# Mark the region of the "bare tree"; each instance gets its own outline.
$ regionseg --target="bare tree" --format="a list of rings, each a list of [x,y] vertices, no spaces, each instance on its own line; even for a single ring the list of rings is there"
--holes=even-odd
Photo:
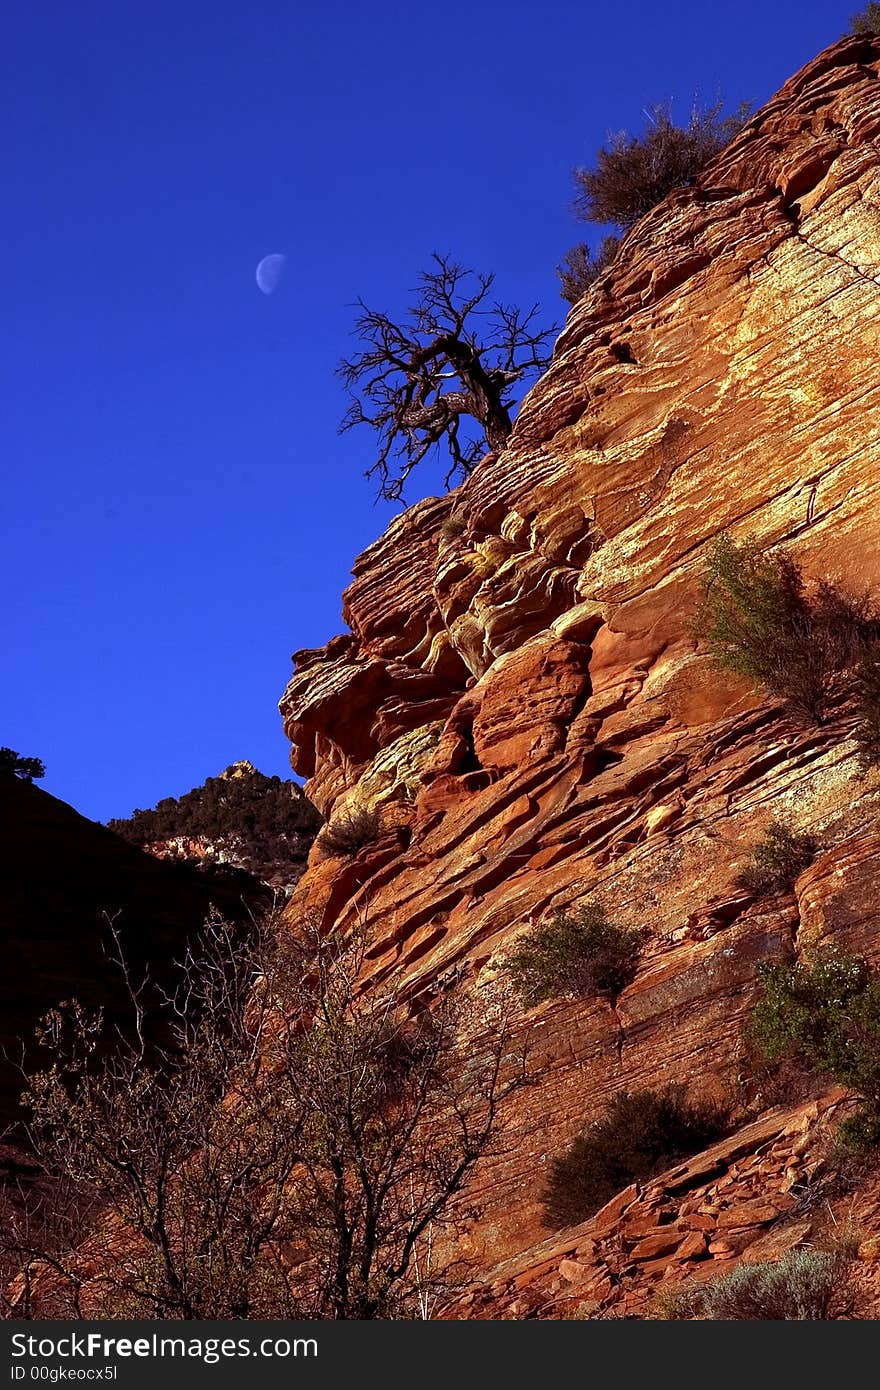
[[[30,1141],[48,1180],[91,1199],[91,1224],[44,1233],[36,1220],[19,1217],[10,1246],[17,1263],[6,1301],[6,1316],[127,1316],[199,1319],[273,1317],[390,1318],[428,1304],[434,1288],[448,1279],[452,1256],[440,1258],[439,1246],[451,1204],[480,1158],[494,1145],[499,1105],[523,1079],[523,1057],[512,1054],[504,1015],[481,1022],[486,1041],[462,1048],[463,1013],[440,995],[416,1010],[393,990],[361,987],[367,939],[360,931],[347,943],[306,926],[294,941],[277,921],[244,937],[216,918],[184,964],[182,984],[169,1002],[172,1039],[159,1064],[149,1062],[139,1019],[133,1038],[102,1054],[102,1023],[71,1004],[49,1014],[41,1034],[56,1060],[29,1081]],[[136,1011],[141,1008],[136,986],[129,991]]]
[[[288,1035],[286,1069],[293,1111],[302,1119],[301,1164],[296,1181],[298,1225],[313,1253],[299,1272],[312,1316],[338,1318],[392,1317],[426,1308],[449,1279],[453,1256],[439,1248],[452,1219],[451,1205],[480,1159],[498,1146],[498,1107],[526,1079],[524,1051],[513,1048],[504,1004],[499,1002],[492,1017],[478,1019],[443,995],[413,1011],[394,989],[362,989],[359,983],[368,940],[361,932],[348,944],[311,929],[299,945],[312,977],[313,1012],[302,1033]]]
[[[340,427],[342,433],[358,424],[369,424],[378,434],[380,452],[365,476],[377,478],[379,496],[400,501],[409,474],[433,448],[445,443],[450,459],[445,486],[467,475],[483,452],[502,450],[512,430],[513,387],[547,366],[554,329],[536,328],[537,305],[526,312],[489,299],[495,277],[464,269],[447,256],[433,255],[433,268],[421,274],[417,297],[401,323],[360,303],[354,331],[365,348],[339,365],[338,372],[352,399]]]
[[[47,1180],[91,1194],[99,1213],[84,1241],[79,1231],[63,1252],[56,1247],[36,1286],[30,1277],[29,1304],[58,1300],[65,1287],[81,1306],[86,1267],[90,1315],[177,1318],[284,1316],[294,1311],[281,1255],[288,1228],[287,1185],[298,1158],[296,1124],[277,1124],[282,1097],[279,1079],[265,1074],[260,1044],[274,1001],[254,990],[268,941],[265,929],[246,937],[215,917],[183,963],[181,983],[168,1003],[170,1016],[168,1049],[152,1061],[145,1045],[140,988],[129,990],[137,1021],[129,1037],[116,1037],[109,1051],[101,1018],[87,1015],[75,1002],[48,1014],[39,1039],[56,1058],[50,1067],[32,1077],[24,1100],[32,1112],[27,1134]],[[32,1273],[46,1254],[32,1241],[21,1248]]]

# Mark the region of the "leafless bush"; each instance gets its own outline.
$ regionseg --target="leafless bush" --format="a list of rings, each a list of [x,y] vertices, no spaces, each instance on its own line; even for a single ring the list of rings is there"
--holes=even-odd
[[[647,127],[640,137],[623,132],[599,150],[594,168],[576,168],[574,176],[578,194],[575,209],[582,220],[603,224],[612,223],[625,232],[673,189],[690,184],[713,156],[726,146],[743,125],[748,115],[748,106],[742,106],[732,116],[722,116],[722,103],[718,102],[708,109],[693,108],[687,126],[675,126],[668,105],[659,104],[649,110]]]
[[[504,1017],[486,1022],[488,1038],[461,1050],[461,1012],[441,1003],[415,1015],[394,992],[360,988],[367,936],[359,932],[348,944],[306,926],[293,941],[281,924],[268,922],[244,938],[216,918],[184,963],[182,983],[168,1006],[173,1036],[167,1054],[154,1065],[143,1047],[138,989],[131,990],[136,1040],[101,1052],[102,1024],[71,1003],[47,1016],[42,1035],[55,1061],[29,1080],[30,1140],[47,1182],[89,1197],[93,1219],[84,1244],[82,1225],[42,1232],[32,1214],[19,1218],[7,1252],[8,1316],[147,1317],[186,1319],[307,1317],[370,1318],[405,1314],[449,1268],[437,1256],[429,1273],[425,1257],[449,1219],[448,1205],[494,1139],[499,1105],[523,1079],[522,1059],[511,1056]]]
[[[561,297],[573,306],[578,302],[597,278],[611,265],[616,257],[620,242],[616,236],[606,236],[596,251],[584,243],[577,244],[566,253],[557,269]]]
[[[359,852],[377,839],[382,829],[381,815],[378,809],[363,807],[332,820],[323,828],[318,837],[319,847],[331,857],[355,857]]]

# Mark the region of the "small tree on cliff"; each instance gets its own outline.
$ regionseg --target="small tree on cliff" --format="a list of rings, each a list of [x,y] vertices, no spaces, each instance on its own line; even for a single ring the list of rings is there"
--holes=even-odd
[[[10,747],[0,747],[0,777],[14,777],[28,782],[45,777],[45,766],[39,758],[22,756]]]
[[[111,1048],[98,1023],[73,1005],[50,1016],[42,1033],[54,1062],[29,1082],[30,1142],[48,1177],[92,1198],[93,1223],[83,1250],[83,1227],[48,1246],[24,1214],[0,1236],[0,1254],[17,1262],[10,1316],[72,1315],[141,1316],[188,1319],[302,1317],[363,1319],[407,1315],[449,1276],[449,1261],[436,1258],[450,1205],[479,1160],[495,1145],[499,1105],[523,1079],[522,1058],[512,1054],[504,1016],[484,1020],[480,1036],[462,1045],[462,1011],[441,999],[416,1011],[392,990],[361,987],[367,940],[360,932],[348,944],[307,926],[292,943],[287,927],[277,922],[245,939],[217,920],[186,963],[183,984],[171,1004],[171,1044],[167,1057],[151,1063],[139,1039]]]
[[[400,322],[360,303],[354,331],[365,347],[339,365],[338,372],[352,399],[340,427],[341,433],[361,423],[371,426],[378,435],[378,456],[365,475],[377,479],[379,496],[399,501],[411,472],[435,447],[445,446],[451,462],[444,478],[447,487],[468,474],[483,452],[503,449],[511,431],[515,387],[547,366],[553,330],[536,327],[537,305],[526,311],[489,299],[495,277],[464,269],[448,256],[433,255],[433,267],[422,274],[414,302]]]

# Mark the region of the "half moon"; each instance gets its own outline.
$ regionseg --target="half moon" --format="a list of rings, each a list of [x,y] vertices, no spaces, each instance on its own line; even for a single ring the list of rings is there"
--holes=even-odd
[[[263,294],[270,295],[275,291],[283,275],[286,264],[286,255],[278,253],[273,253],[264,257],[259,263],[256,269],[256,284]]]

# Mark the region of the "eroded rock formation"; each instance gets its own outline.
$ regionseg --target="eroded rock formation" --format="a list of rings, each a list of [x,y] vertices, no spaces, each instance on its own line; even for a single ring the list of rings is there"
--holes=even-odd
[[[376,936],[371,963],[377,978],[391,971],[415,994],[440,985],[492,994],[504,955],[519,930],[556,908],[597,900],[621,923],[650,929],[641,969],[616,1003],[560,1000],[523,1013],[538,1081],[506,1116],[511,1152],[485,1165],[477,1187],[482,1217],[462,1233],[462,1246],[499,1296],[519,1280],[529,1312],[557,1297],[534,1272],[553,1267],[552,1283],[577,1282],[585,1301],[605,1310],[643,1306],[644,1282],[733,1258],[780,1225],[808,1235],[789,1195],[806,1111],[759,1120],[724,1168],[755,1220],[732,1227],[716,1192],[694,1190],[673,1210],[662,1182],[627,1196],[623,1248],[652,1245],[638,1279],[602,1253],[595,1230],[547,1239],[537,1203],[546,1164],[618,1089],[680,1081],[711,1095],[730,1091],[760,961],[825,937],[880,960],[878,776],[859,776],[847,710],[820,728],[799,723],[778,704],[717,668],[692,634],[705,546],[723,530],[790,548],[809,578],[880,592],[880,383],[880,40],[843,39],[793,77],[690,188],[674,193],[629,233],[614,264],[569,315],[549,370],[523,403],[508,449],[485,459],[455,494],[414,505],[358,560],[342,611],[351,632],[298,657],[281,706],[295,769],[325,816],[380,805],[384,834],[349,862],[323,857],[318,846],[288,910],[344,924],[366,915]],[[769,816],[785,815],[821,838],[822,852],[788,899],[753,900],[734,881]]]

